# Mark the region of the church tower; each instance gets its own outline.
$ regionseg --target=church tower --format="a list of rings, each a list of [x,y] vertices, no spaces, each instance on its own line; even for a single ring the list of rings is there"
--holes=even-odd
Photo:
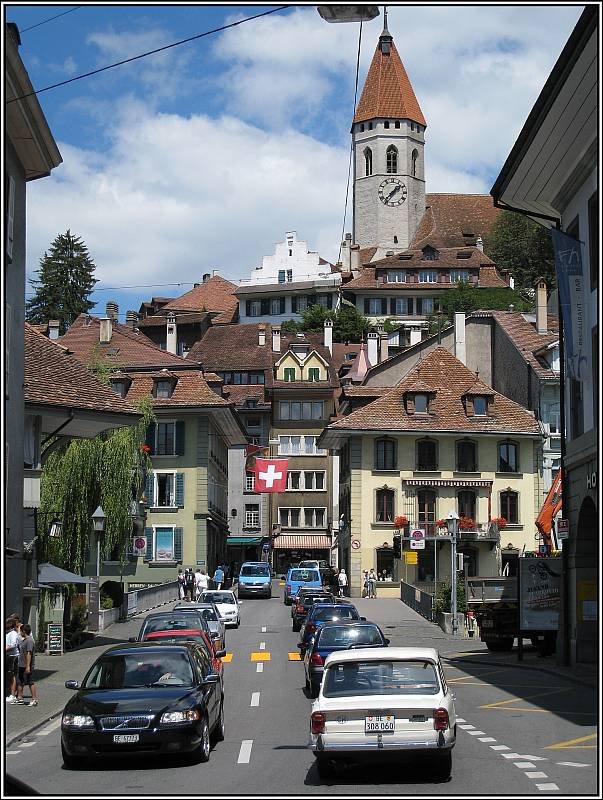
[[[387,26],[387,12],[385,12],[384,28],[371,63],[360,99],[356,108],[352,128],[354,155],[354,212],[353,230],[354,242],[362,248],[378,247],[374,260],[384,256],[387,251],[406,249],[409,245],[425,210],[424,134],[426,123],[404,67]]]

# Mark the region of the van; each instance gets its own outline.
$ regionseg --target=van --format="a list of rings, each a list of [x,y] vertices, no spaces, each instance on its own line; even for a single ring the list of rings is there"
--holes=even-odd
[[[270,566],[267,562],[245,562],[241,566],[238,578],[238,597],[240,598],[260,595],[265,597],[270,598],[272,593],[272,576]]]
[[[315,568],[290,567],[286,575],[285,584],[284,601],[285,605],[290,605],[299,588],[322,588],[322,582],[319,569]]]

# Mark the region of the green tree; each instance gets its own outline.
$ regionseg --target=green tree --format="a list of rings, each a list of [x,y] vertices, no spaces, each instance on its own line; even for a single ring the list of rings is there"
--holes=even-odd
[[[354,306],[342,305],[335,311],[314,303],[302,312],[302,317],[300,321],[289,320],[281,324],[281,330],[288,332],[323,333],[325,319],[333,319],[333,337],[336,342],[360,342],[371,328],[369,320],[360,314]]]
[[[533,300],[527,297],[525,293],[519,290],[501,287],[484,289],[476,287],[461,280],[454,288],[445,292],[440,301],[442,313],[442,326],[452,322],[456,312],[462,312],[468,314],[479,309],[488,310],[508,310],[511,305],[515,311],[533,311]],[[430,333],[437,332],[438,319],[437,314],[433,314],[428,317]]]
[[[555,287],[555,272],[553,248],[549,231],[524,215],[508,211],[502,211],[494,224],[484,248],[487,255],[496,263],[498,268],[508,269],[514,278],[516,288],[533,289],[536,281],[539,277],[544,277],[549,287]]]
[[[26,319],[33,324],[42,324],[51,319],[59,320],[59,330],[62,335],[81,312],[85,313],[91,310],[95,304],[88,299],[97,281],[93,276],[96,266],[80,237],[73,235],[69,230],[64,234],[59,234],[52,243],[49,252],[45,252],[37,271],[38,279],[30,281],[35,288],[35,294],[26,304]]]

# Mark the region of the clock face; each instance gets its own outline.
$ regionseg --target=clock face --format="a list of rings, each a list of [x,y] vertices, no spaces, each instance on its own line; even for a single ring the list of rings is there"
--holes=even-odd
[[[385,205],[393,207],[402,205],[405,201],[407,196],[407,188],[404,183],[397,178],[392,177],[383,180],[379,186],[378,193],[379,198]]]

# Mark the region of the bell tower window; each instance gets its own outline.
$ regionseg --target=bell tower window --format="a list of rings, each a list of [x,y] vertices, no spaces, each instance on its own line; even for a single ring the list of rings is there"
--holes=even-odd
[[[416,173],[417,167],[418,152],[415,148],[412,152],[412,176],[416,178],[417,171]]]
[[[398,172],[398,151],[396,147],[390,144],[386,151],[386,170],[388,174],[394,174]]]
[[[372,163],[372,151],[369,147],[364,150],[365,166],[365,176],[369,176],[373,174]]]

